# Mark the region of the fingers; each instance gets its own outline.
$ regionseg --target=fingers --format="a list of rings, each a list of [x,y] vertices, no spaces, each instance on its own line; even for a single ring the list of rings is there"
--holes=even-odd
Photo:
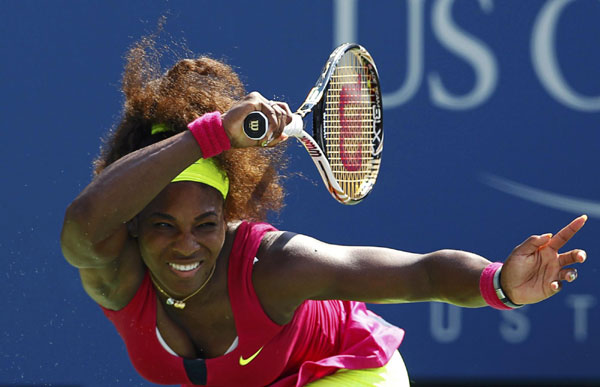
[[[574,268],[567,268],[560,271],[559,270],[558,279],[561,281],[573,282],[577,277],[577,270]]]
[[[274,144],[271,140],[279,139],[278,143],[281,141],[280,138],[287,124],[291,122],[292,118],[290,109],[285,102],[279,102],[269,101],[270,108],[275,112],[276,121],[272,124],[270,121],[270,127],[269,140],[268,145],[273,146]]]
[[[558,293],[562,288],[562,282],[565,281],[570,283],[576,280],[578,275],[577,274],[577,270],[573,268],[567,268],[559,271],[558,276],[558,280],[552,281],[550,284],[550,288],[553,293]]]
[[[534,253],[541,247],[547,244],[552,238],[552,234],[545,234],[543,235],[533,235],[531,236],[521,244],[514,249],[513,254],[522,255],[530,255]]]
[[[552,291],[555,293],[559,292],[562,288],[562,283],[559,281],[552,281],[550,285]]]
[[[255,110],[261,111],[267,117],[268,123],[268,131],[265,138],[263,140],[259,140],[257,145],[262,146],[273,146],[287,139],[287,136],[282,136],[284,128],[292,121],[292,113],[287,103],[278,101],[272,101],[268,100],[257,92],[253,92],[251,95],[255,105]]]
[[[559,254],[559,265],[562,267],[577,263],[583,263],[587,257],[586,252],[582,250],[577,249],[565,253]]]
[[[556,251],[563,247],[566,242],[572,238],[575,233],[581,229],[587,220],[587,215],[582,215],[574,220],[568,225],[561,230],[554,236],[550,233],[541,235],[534,235],[530,237],[514,249],[513,253],[525,255],[533,254],[538,249],[546,246],[546,245]]]
[[[519,256],[522,271],[521,275],[524,279],[524,283],[530,283],[532,288],[531,295],[532,299],[540,300],[559,292],[565,283],[573,282],[578,277],[577,270],[570,265],[584,262],[587,258],[585,250],[576,249],[562,253],[557,252],[584,226],[588,216],[582,215],[572,221],[555,235],[549,234],[531,236],[515,249],[506,262],[506,269],[515,256]],[[516,263],[516,270],[520,267]]]
[[[577,269],[572,267],[568,267],[561,269],[558,273],[558,280],[552,281],[550,284],[551,291],[555,293],[560,291],[562,288],[562,282],[565,281],[570,283],[576,280],[578,276]],[[559,255],[559,264],[563,267],[575,263],[581,263],[585,261],[586,257],[585,251],[576,249]]]
[[[273,147],[280,143],[281,142],[285,141],[289,138],[285,134],[281,134],[280,136],[271,140],[265,145],[263,146]]]
[[[569,225],[568,225],[558,232],[551,240],[548,246],[556,251],[563,247],[584,225],[587,219],[587,215],[583,215],[573,220]]]
[[[274,133],[273,140],[269,145],[273,146],[283,141],[287,140],[288,136],[283,133],[286,126],[290,124],[292,121],[293,114],[287,103],[283,102],[275,102],[274,105],[283,112],[280,118],[280,125],[277,131]]]
[[[230,139],[232,147],[240,148],[258,145],[256,141],[251,139],[244,133],[243,126],[243,122],[250,113],[254,111],[263,111],[263,106],[268,102],[263,96],[256,92],[252,92],[236,103],[227,111],[221,115],[223,126]]]
[[[236,103],[226,112],[221,115],[224,128],[231,142],[232,147],[239,148],[253,146],[273,146],[287,139],[287,136],[282,135],[285,126],[292,121],[293,115],[288,105],[283,102],[270,101],[257,92],[252,92]],[[258,111],[264,114],[268,122],[268,131],[261,140],[254,140],[247,137],[243,129],[243,123],[247,116],[254,111]]]

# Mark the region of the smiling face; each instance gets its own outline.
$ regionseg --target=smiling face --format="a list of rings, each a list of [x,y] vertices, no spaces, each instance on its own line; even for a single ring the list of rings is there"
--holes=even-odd
[[[195,291],[205,282],[215,264],[225,240],[226,230],[226,223],[224,219],[224,199],[217,190],[204,184],[193,182],[177,182],[169,184],[139,215],[137,232],[140,251],[144,262],[162,288],[175,298],[183,298]]]

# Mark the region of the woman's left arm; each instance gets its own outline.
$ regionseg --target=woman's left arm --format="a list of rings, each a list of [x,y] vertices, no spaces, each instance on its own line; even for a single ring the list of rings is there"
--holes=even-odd
[[[487,305],[480,294],[479,282],[483,269],[491,262],[481,256],[464,251],[442,250],[424,254],[417,254],[379,247],[356,247],[331,245],[303,235],[282,232],[272,233],[266,237],[258,253],[259,261],[255,266],[253,280],[256,291],[265,310],[275,321],[284,322],[290,318],[297,307],[306,299],[331,299],[352,300],[376,303],[393,303],[427,301],[440,301],[466,307],[478,307]],[[501,278],[503,289],[514,303],[534,303],[555,294],[552,283],[573,280],[570,274],[575,269],[563,267],[572,263],[581,262],[585,254],[580,249],[561,254],[557,252],[585,223],[585,216],[576,219],[552,238],[548,235],[532,236],[514,250],[506,261]]]

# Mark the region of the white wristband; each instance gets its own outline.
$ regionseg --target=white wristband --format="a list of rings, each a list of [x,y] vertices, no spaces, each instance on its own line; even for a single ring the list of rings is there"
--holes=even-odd
[[[494,273],[493,282],[494,289],[499,300],[505,305],[513,309],[519,308],[525,306],[521,304],[516,304],[512,302],[504,292],[501,287],[500,277],[502,269],[502,266]]]

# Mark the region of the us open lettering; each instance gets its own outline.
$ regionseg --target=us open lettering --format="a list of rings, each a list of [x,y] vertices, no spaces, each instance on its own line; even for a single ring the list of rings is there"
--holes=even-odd
[[[433,70],[427,76],[427,83],[430,100],[433,105],[446,110],[470,110],[484,104],[493,94],[497,87],[499,75],[498,61],[492,49],[484,42],[454,21],[452,10],[455,0],[435,0],[431,12],[431,28],[434,36],[441,46],[467,63],[473,70],[476,79],[470,91],[461,95],[452,92],[445,88],[441,74]],[[574,110],[589,112],[600,112],[600,96],[587,96],[576,91],[568,82],[561,70],[556,44],[556,38],[560,33],[559,22],[568,7],[577,4],[572,0],[549,0],[542,7],[531,24],[530,45],[530,55],[534,72],[540,84],[555,101]],[[408,0],[406,4],[407,8],[407,21],[398,24],[407,26],[407,70],[404,83],[393,92],[382,96],[385,108],[393,108],[403,105],[413,98],[421,86],[424,76],[424,17],[425,0]],[[334,46],[349,41],[358,41],[358,0],[335,0],[334,15]],[[495,2],[491,0],[479,0],[478,3],[485,17],[491,17],[496,4],[511,7],[510,3]],[[597,15],[591,15],[580,23],[593,23],[600,15],[600,6]]]
[[[463,308],[443,303],[430,303],[429,313],[430,321],[429,325],[432,338],[438,343],[450,343],[459,341],[462,334],[463,320]],[[534,310],[535,306],[529,306],[511,311],[498,311],[499,315],[496,327],[497,337],[510,344],[516,344],[524,342],[528,339],[532,331],[532,323],[539,324],[547,324],[548,321],[537,321]],[[595,296],[588,294],[569,295],[566,299],[564,306],[570,311],[572,327],[571,331],[565,329],[564,333],[572,340],[576,342],[585,342],[589,339],[591,330],[600,325],[598,321],[590,321],[593,308],[598,307],[598,303]],[[490,333],[492,334],[494,327],[490,326]],[[556,312],[563,313],[564,309]]]

